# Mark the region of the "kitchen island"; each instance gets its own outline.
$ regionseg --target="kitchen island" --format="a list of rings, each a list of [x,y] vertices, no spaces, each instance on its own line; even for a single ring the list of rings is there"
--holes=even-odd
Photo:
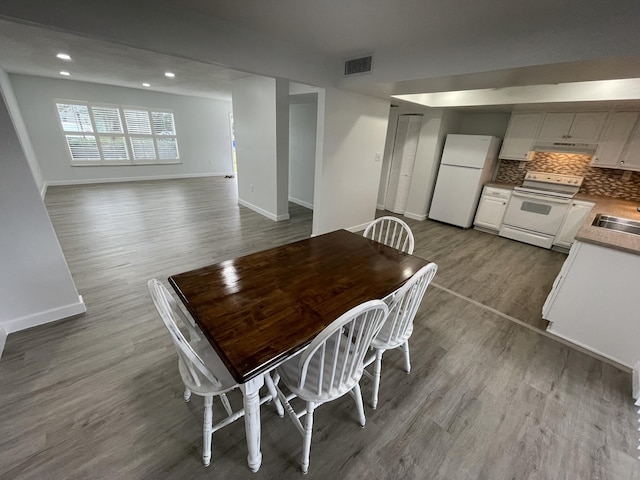
[[[576,235],[576,239],[543,307],[543,318],[551,322],[546,331],[612,360],[626,367],[633,368],[640,359],[640,294],[638,290],[640,266],[640,236],[593,226],[592,222],[597,214],[613,215],[640,221],[637,202],[625,201],[589,195],[576,195],[577,198],[595,202],[595,206]]]

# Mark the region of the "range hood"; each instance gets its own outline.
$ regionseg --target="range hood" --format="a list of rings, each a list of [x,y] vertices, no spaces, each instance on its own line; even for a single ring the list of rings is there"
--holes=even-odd
[[[557,142],[535,142],[532,148],[532,151],[542,152],[561,153],[579,154],[594,155],[598,144],[579,143]]]

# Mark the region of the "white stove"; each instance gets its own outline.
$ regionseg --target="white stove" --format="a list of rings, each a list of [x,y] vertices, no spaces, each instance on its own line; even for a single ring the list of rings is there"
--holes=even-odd
[[[582,185],[583,177],[579,176],[547,173],[529,171],[526,175],[522,185],[515,188],[508,205],[499,234],[505,237],[546,248],[550,248],[569,208],[569,204]]]
[[[580,176],[538,172],[528,171],[522,185],[514,188],[514,191],[519,192],[570,199],[578,192],[583,182],[584,177]]]

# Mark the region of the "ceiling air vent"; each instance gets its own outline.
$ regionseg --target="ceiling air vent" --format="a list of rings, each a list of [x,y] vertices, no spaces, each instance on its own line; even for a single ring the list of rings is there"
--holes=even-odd
[[[344,75],[352,75],[356,74],[369,73],[372,71],[372,67],[373,59],[372,55],[368,55],[363,57],[351,59],[345,61]]]

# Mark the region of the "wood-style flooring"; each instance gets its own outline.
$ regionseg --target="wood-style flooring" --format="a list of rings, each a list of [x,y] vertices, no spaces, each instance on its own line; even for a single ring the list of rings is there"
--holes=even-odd
[[[9,335],[0,364],[0,479],[260,479],[301,478],[299,459],[302,438],[288,418],[280,419],[270,405],[262,406],[262,469],[255,475],[248,470],[242,420],[214,434],[212,466],[205,468],[201,461],[202,399],[195,397],[185,405],[175,351],[148,295],[145,281],[154,276],[165,282],[169,275],[303,238],[311,234],[311,211],[291,204],[291,221],[276,223],[238,205],[235,179],[209,178],[50,188],[45,201],[80,294],[88,305],[86,315]],[[478,232],[432,222],[409,222],[416,236],[416,254],[439,264],[439,271],[420,308],[411,340],[412,374],[405,375],[401,351],[385,353],[378,410],[367,407],[371,384],[363,379],[367,428],[360,429],[352,399],[348,396],[316,410],[309,479],[538,479],[543,480],[638,479],[636,415],[630,393],[630,374],[541,334],[540,308],[565,255]],[[242,399],[237,391],[229,399],[238,406]]]

